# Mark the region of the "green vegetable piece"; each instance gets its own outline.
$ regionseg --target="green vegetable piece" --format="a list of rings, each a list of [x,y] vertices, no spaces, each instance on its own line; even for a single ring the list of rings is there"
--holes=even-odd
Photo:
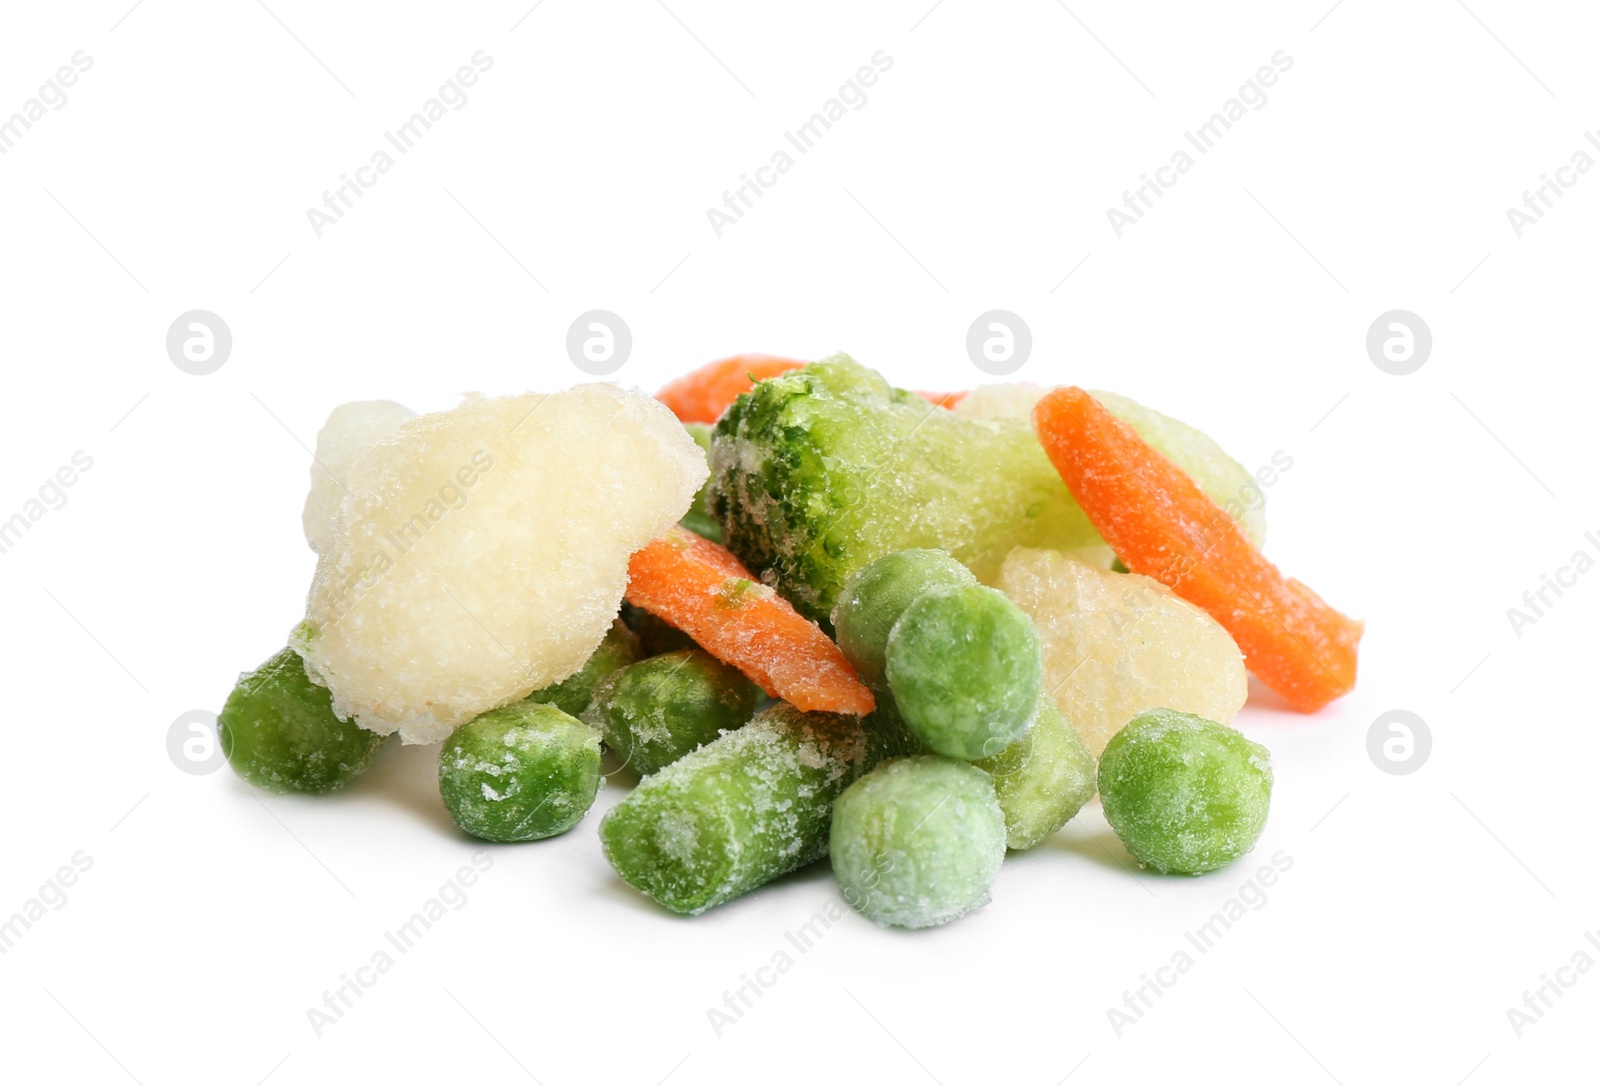
[[[235,772],[249,783],[272,792],[322,794],[345,786],[370,764],[386,737],[334,716],[329,690],[310,681],[300,655],[286,647],[252,672],[242,675],[216,720],[220,746]]]
[[[689,511],[680,520],[681,525],[691,531],[715,542],[722,543],[722,529],[710,505],[710,477],[696,494]],[[685,428],[702,450],[710,454],[712,426],[702,423],[684,423]]]
[[[843,789],[893,750],[883,718],[801,712],[783,702],[645,779],[601,821],[601,837],[606,858],[624,880],[673,912],[695,916],[825,855],[833,803]]]
[[[700,649],[670,652],[618,670],[600,682],[585,720],[602,731],[608,745],[625,759],[626,765],[645,777],[717,738],[721,732],[742,726],[754,713],[760,689],[736,669],[718,661]]]
[[[580,716],[590,707],[597,683],[619,669],[642,660],[644,653],[637,636],[617,619],[580,670],[567,678],[533,693],[527,699],[533,702],[553,705],[570,716]]]
[[[890,631],[886,655],[886,676],[894,699],[907,726],[934,752],[971,761],[999,754],[1027,734],[1042,690],[1042,665],[1037,632],[1029,616],[997,590],[974,584],[939,587],[925,591],[907,607]]]
[[[1100,542],[1025,421],[966,419],[931,404],[914,393],[892,388],[880,375],[842,354],[759,383],[727,409],[715,428],[711,453],[712,503],[729,548],[809,618],[826,621],[849,574],[884,555],[910,548],[944,549],[983,580],[993,575],[1015,545],[1068,550]]]
[[[1163,873],[1200,874],[1224,867],[1249,851],[1262,834],[1268,813],[1272,780],[1269,752],[1233,729],[1192,714],[1166,709],[1151,709],[1136,716],[1108,742],[1100,760],[1098,782],[1107,821],[1138,861]]]
[[[594,729],[553,706],[524,700],[483,714],[458,727],[440,748],[439,775],[441,796],[454,821],[468,834],[494,842],[519,842],[555,836],[573,828],[590,808],[600,785],[600,736]]]
[[[850,786],[836,802],[828,845],[833,868],[845,900],[880,925],[917,929],[945,924],[986,904],[1006,851],[1006,822],[989,774],[972,765],[933,755],[888,761]]]
[[[624,602],[621,609],[621,619],[637,636],[645,656],[650,657],[677,650],[699,648],[698,644],[686,633],[650,612]]]
[[[1097,391],[1091,393],[1109,411],[1134,429],[1142,439],[1178,466],[1220,506],[1228,512],[1258,549],[1264,546],[1266,535],[1265,491],[1246,468],[1227,454],[1217,442],[1198,429],[1121,395]]]
[[[1006,847],[1016,851],[1026,850],[1048,838],[1073,818],[1097,791],[1095,759],[1047,695],[1040,696],[1035,717],[1027,735],[998,755],[975,763],[993,776],[997,798],[1006,819]]]
[[[910,604],[929,587],[977,583],[969,570],[943,551],[924,549],[908,549],[880,557],[848,576],[831,615],[837,643],[862,680],[877,691],[885,687],[885,654],[891,628]]]

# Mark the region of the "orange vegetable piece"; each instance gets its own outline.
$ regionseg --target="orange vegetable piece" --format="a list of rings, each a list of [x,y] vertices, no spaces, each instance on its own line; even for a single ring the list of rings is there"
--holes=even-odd
[[[805,366],[803,361],[762,354],[740,354],[709,363],[667,384],[655,395],[683,422],[714,423],[739,395],[750,390],[754,383]]]
[[[754,578],[728,549],[677,526],[631,556],[627,600],[684,631],[711,655],[744,673],[771,696],[788,702],[800,710],[865,715],[874,709],[874,695],[861,683],[839,648],[817,625],[800,615],[791,604]]]
[[[915,390],[917,395],[940,407],[952,409],[968,394],[967,390],[944,393],[922,390]]]
[[[1057,388],[1041,399],[1033,413],[1034,426],[1045,450],[1092,524],[1131,571],[1154,577],[1212,615],[1233,636],[1244,654],[1247,667],[1299,712],[1311,713],[1354,688],[1362,624],[1334,610],[1302,583],[1286,577],[1253,546],[1231,516],[1212,501],[1188,475],[1154,449],[1081,388]]]

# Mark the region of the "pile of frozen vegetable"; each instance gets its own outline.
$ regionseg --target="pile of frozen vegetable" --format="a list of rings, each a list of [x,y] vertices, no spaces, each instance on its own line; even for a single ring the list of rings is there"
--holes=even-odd
[[[565,833],[583,820],[604,778],[638,783],[599,823],[604,855],[625,881],[675,913],[698,914],[828,855],[846,901],[880,924],[916,928],[946,923],[985,903],[1007,850],[1027,850],[1054,834],[1099,792],[1107,821],[1140,863],[1165,873],[1203,874],[1250,851],[1265,826],[1273,775],[1266,750],[1228,725],[1247,699],[1246,668],[1297,710],[1310,713],[1353,688],[1361,628],[1262,557],[1265,523],[1253,476],[1198,430],[1117,395],[1004,384],[945,396],[900,390],[843,354],[810,365],[763,355],[726,358],[677,380],[653,397],[604,383],[506,398],[470,397],[454,410],[419,416],[389,401],[343,404],[320,432],[303,524],[318,561],[305,616],[283,650],[238,682],[217,721],[222,748],[241,777],[270,791],[320,793],[342,787],[369,765],[387,735],[439,747],[440,797],[463,832],[494,842],[522,842]]]

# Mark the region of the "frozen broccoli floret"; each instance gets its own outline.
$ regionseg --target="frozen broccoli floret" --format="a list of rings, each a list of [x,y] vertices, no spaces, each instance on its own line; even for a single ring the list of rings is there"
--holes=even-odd
[[[725,412],[714,431],[711,454],[712,502],[728,547],[809,617],[826,623],[847,576],[878,557],[907,548],[933,548],[948,551],[983,580],[993,575],[1013,546],[1071,549],[1101,542],[1024,421],[967,419],[935,406],[914,393],[893,388],[880,375],[842,354],[758,384]]]

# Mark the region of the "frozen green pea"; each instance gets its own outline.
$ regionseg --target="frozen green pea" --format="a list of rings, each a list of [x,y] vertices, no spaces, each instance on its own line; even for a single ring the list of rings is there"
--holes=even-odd
[[[591,806],[600,785],[600,737],[594,729],[552,706],[525,700],[482,714],[456,729],[441,747],[439,758],[440,793],[448,810],[461,829],[476,837],[495,842],[528,841],[562,834],[578,823]]]
[[[242,675],[217,718],[219,744],[237,775],[267,791],[321,794],[343,787],[369,765],[386,738],[349,721],[342,721],[334,715],[329,690],[310,681],[300,655],[286,647],[252,672]]]
[[[721,732],[741,726],[753,715],[760,689],[740,672],[696,648],[660,655],[615,671],[599,683],[585,720],[602,731],[608,745],[624,759],[628,767],[643,775],[650,775],[716,738]]]
[[[699,648],[698,644],[686,633],[647,611],[624,602],[621,609],[621,619],[638,637],[644,656],[649,657],[683,649]]]
[[[1006,823],[990,774],[973,765],[934,754],[888,761],[848,787],[835,804],[829,842],[831,862],[845,900],[879,925],[924,929],[950,922],[986,904],[1006,851]]]
[[[1042,690],[1042,666],[1037,632],[1029,616],[997,590],[977,584],[936,587],[923,592],[905,610],[890,631],[885,659],[887,682],[906,724],[933,752],[971,761],[999,754],[1026,734]]]
[[[942,550],[910,549],[882,556],[848,576],[831,616],[838,645],[865,684],[881,689],[884,684],[885,654],[891,628],[911,603],[924,592],[933,587],[977,583],[968,569]]]
[[[679,520],[682,526],[714,542],[722,542],[722,529],[711,508],[710,493],[711,480],[709,476],[695,496],[688,512]],[[710,453],[712,426],[701,423],[684,423],[685,429],[706,454]]]
[[[1098,782],[1107,821],[1138,861],[1164,873],[1200,874],[1226,866],[1252,849],[1265,827],[1273,777],[1268,751],[1233,729],[1198,716],[1169,709],[1151,709],[1136,716],[1108,742],[1100,761]]]
[[[644,656],[638,637],[619,620],[615,620],[603,639],[580,670],[567,678],[528,695],[530,701],[553,705],[569,715],[579,716],[590,706],[596,686],[602,679],[621,668],[642,660]]]
[[[606,859],[624,880],[673,912],[695,916],[825,855],[833,802],[850,783],[884,757],[893,746],[877,713],[864,718],[822,713],[803,713],[782,702],[647,778],[605,816],[600,829]]]
[[[1013,850],[1026,850],[1048,838],[1074,817],[1096,792],[1096,766],[1093,756],[1047,695],[1041,695],[1034,721],[1026,736],[998,755],[975,763],[993,776],[997,797],[1006,821],[1007,847]]]

